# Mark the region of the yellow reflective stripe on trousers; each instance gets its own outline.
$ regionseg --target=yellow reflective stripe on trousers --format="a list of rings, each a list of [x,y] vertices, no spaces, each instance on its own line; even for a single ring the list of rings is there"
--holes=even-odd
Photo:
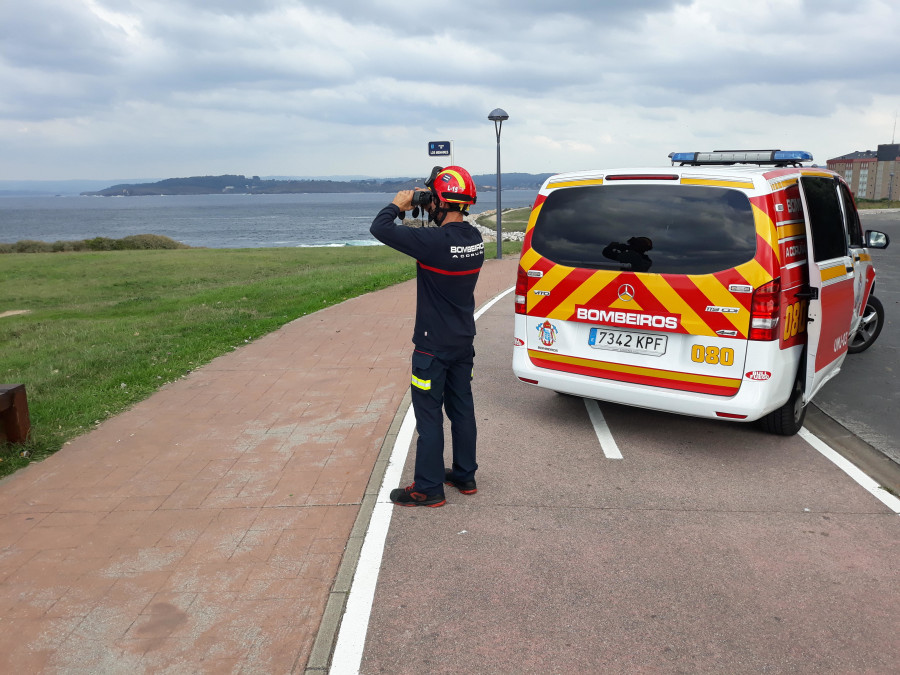
[[[431,386],[431,380],[424,380],[420,379],[413,375],[411,379],[411,384],[416,387],[423,390],[430,390]]]

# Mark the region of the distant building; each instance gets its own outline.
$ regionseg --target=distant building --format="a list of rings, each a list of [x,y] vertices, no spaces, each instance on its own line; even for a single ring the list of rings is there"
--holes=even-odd
[[[878,200],[883,199],[900,199],[900,144],[883,144],[875,151],[858,151],[839,157],[827,160],[827,167],[845,177],[856,197],[860,199]]]

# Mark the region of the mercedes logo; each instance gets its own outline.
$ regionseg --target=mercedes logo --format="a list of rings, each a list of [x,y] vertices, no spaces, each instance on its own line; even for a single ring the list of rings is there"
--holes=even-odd
[[[618,289],[618,297],[621,301],[625,302],[633,300],[635,292],[633,287],[629,284],[622,284]]]

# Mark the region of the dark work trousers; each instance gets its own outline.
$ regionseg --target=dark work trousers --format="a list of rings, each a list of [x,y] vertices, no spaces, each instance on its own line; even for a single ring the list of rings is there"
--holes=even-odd
[[[445,476],[443,413],[444,408],[451,423],[452,465],[455,479],[459,481],[473,480],[477,468],[476,457],[476,445],[477,433],[471,384],[473,372],[474,347],[467,346],[453,351],[427,352],[418,348],[413,352],[411,395],[418,435],[414,478],[417,491],[429,494],[442,493]]]

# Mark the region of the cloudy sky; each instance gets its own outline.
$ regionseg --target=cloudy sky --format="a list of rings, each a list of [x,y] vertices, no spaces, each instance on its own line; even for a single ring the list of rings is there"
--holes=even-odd
[[[891,142],[900,101],[900,6],[897,0],[554,0],[495,0],[491,2],[418,3],[396,0],[30,0],[26,3],[0,2],[0,180],[156,178],[231,173],[267,176],[365,175],[383,177],[424,175],[434,162],[427,154],[427,141],[454,140],[454,160],[476,174],[495,171],[496,137],[488,112],[500,106],[510,115],[501,132],[503,170],[537,173],[620,166],[666,165],[668,152],[742,148],[810,149],[817,161]]]

